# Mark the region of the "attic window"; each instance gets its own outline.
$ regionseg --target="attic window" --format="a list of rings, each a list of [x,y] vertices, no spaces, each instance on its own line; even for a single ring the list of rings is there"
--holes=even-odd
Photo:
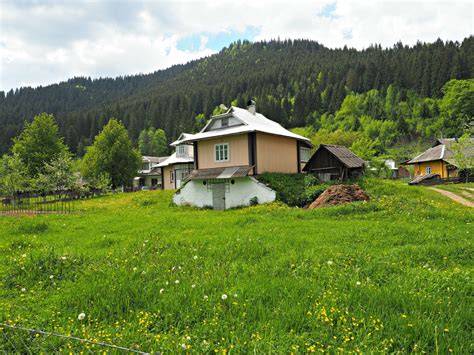
[[[177,157],[185,157],[187,154],[186,150],[186,146],[184,145],[178,145],[177,148]]]
[[[228,127],[229,123],[229,118],[227,117],[223,117],[221,120],[221,127]]]

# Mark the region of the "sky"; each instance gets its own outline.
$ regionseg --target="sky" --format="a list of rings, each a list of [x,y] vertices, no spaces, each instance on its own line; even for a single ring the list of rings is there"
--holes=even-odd
[[[418,41],[432,42],[437,39],[459,41],[474,33],[474,1],[457,1],[401,0],[397,1],[339,0],[306,1],[300,0],[273,1],[261,0],[179,0],[175,1],[147,0],[87,0],[0,0],[0,92],[23,86],[46,85],[63,81],[75,76],[106,77],[147,73],[214,54],[237,39],[255,41],[274,39],[313,39],[330,48],[347,46],[362,49],[374,44],[390,47],[399,41],[412,45]]]

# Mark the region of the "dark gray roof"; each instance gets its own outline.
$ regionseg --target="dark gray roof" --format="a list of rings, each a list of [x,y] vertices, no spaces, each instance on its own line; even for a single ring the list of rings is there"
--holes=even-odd
[[[238,177],[242,177],[247,176],[250,171],[254,166],[236,166],[234,167],[227,167],[217,168],[201,169],[192,171],[186,180],[209,179],[226,179]]]
[[[409,182],[409,185],[415,185],[423,181],[432,179],[437,178],[441,177],[440,176],[439,174],[431,173],[432,174],[428,174],[415,177],[412,181]]]
[[[359,157],[346,147],[339,145],[321,144],[320,149],[322,147],[329,151],[333,155],[342,163],[348,168],[360,168],[365,165],[365,161]]]

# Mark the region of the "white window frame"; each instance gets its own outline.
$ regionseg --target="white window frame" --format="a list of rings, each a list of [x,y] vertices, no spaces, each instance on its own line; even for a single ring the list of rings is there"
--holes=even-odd
[[[186,147],[185,145],[178,145],[176,149],[177,151],[177,157],[183,157],[187,156],[187,152]]]
[[[306,147],[300,147],[300,162],[308,162],[310,160],[311,156],[311,149]],[[307,152],[307,156],[305,160],[305,158],[303,158],[303,152]]]
[[[230,147],[229,143],[220,143],[214,145],[214,162],[218,163],[222,162],[226,162],[230,160]],[[226,151],[227,155],[224,160],[224,151]],[[223,148],[225,147],[226,149]],[[218,151],[219,148],[219,153]]]
[[[431,166],[427,166],[425,167],[426,175],[427,175],[432,173],[432,169]]]
[[[228,127],[229,125],[229,117],[225,117],[221,118],[221,127]],[[226,124],[223,123],[226,122]]]

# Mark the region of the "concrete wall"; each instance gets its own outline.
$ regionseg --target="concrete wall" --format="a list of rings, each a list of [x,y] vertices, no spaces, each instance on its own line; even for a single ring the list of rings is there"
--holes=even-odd
[[[226,209],[241,206],[248,206],[252,198],[256,196],[259,203],[266,203],[274,201],[276,197],[275,191],[261,183],[252,177],[242,177],[233,179],[235,181],[234,185],[229,183],[229,190],[225,193],[226,201]],[[203,184],[203,180],[191,180],[182,189],[175,194],[173,201],[178,205],[190,205],[198,207],[204,207],[208,206],[212,207],[212,190],[208,190],[208,186]]]
[[[292,138],[266,134],[258,132],[256,137],[257,153],[257,173],[260,174],[266,172],[297,173],[298,171],[297,156],[297,140]]]
[[[197,142],[198,152],[198,159],[199,169],[235,166],[245,165],[249,165],[248,137],[247,133],[244,134],[221,137]],[[215,145],[222,143],[229,143],[229,160],[224,162],[215,162]]]

